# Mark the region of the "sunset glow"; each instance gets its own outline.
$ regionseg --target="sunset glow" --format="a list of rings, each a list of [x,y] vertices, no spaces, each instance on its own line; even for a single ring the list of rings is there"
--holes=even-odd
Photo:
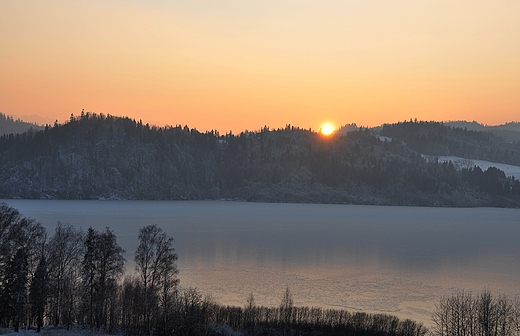
[[[332,124],[326,123],[322,125],[320,129],[320,133],[326,136],[328,136],[332,134],[335,130],[334,126]]]
[[[79,114],[81,110],[129,117],[160,125],[184,125],[201,130],[235,131],[256,130],[266,125],[274,129],[289,124],[307,129],[320,124],[325,113],[339,125],[350,123],[368,126],[417,118],[421,120],[440,120],[467,119],[489,124],[497,124],[519,119],[520,111],[520,38],[520,1],[493,2],[476,0],[418,2],[410,0],[388,1],[246,1],[238,0],[214,1],[100,1],[74,2],[64,0],[38,1],[0,1],[0,112],[20,117],[38,115],[52,122],[67,120],[71,113]]]

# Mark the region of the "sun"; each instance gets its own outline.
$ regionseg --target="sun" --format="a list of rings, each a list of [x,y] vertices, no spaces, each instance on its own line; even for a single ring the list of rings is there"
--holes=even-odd
[[[332,124],[328,123],[324,123],[320,128],[320,133],[326,136],[328,136],[332,134],[335,130],[335,128]]]

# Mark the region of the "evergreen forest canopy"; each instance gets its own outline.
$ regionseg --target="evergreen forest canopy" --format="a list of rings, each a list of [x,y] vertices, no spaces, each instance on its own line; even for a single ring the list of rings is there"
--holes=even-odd
[[[80,116],[73,116],[64,124],[47,125],[43,130],[30,129],[22,134],[11,134],[0,137],[0,198],[63,199],[146,199],[177,200],[226,199],[251,201],[440,206],[487,206],[520,207],[520,182],[493,167],[484,171],[477,167],[458,169],[452,164],[425,159],[423,155],[454,155],[466,158],[520,165],[520,142],[508,142],[492,133],[447,126],[442,123],[414,121],[385,125],[380,129],[361,129],[325,137],[317,133],[288,125],[282,129],[271,130],[267,126],[257,131],[222,135],[215,131],[202,132],[186,127],[156,127],[126,118],[82,112]]]
[[[471,122],[463,121],[450,121],[444,124],[448,126],[470,130],[479,131],[484,131],[489,132],[501,137],[505,140],[509,142],[520,142],[520,122],[508,122],[502,125],[490,126],[481,124],[475,121]]]

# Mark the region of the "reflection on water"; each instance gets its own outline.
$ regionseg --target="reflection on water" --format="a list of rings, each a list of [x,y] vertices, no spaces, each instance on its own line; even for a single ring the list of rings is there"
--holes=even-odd
[[[484,289],[515,295],[520,292],[520,211],[511,209],[466,209],[337,205],[271,204],[215,201],[185,202],[151,201],[79,201],[5,200],[9,204],[53,230],[58,220],[86,229],[90,226],[100,230],[107,226],[115,231],[120,245],[127,251],[128,271],[132,270],[133,253],[137,246],[138,228],[156,223],[175,239],[175,246],[178,253],[181,285],[196,287],[225,304],[244,305],[249,293],[253,293],[258,304],[277,305],[286,286],[291,289],[296,304],[365,310],[370,312],[389,313],[418,320],[428,325],[432,310],[439,297],[459,288],[477,291]]]

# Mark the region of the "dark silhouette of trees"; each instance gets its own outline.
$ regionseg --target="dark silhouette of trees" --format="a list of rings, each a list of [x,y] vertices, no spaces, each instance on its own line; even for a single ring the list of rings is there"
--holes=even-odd
[[[352,313],[344,310],[324,309],[316,307],[298,307],[293,305],[291,293],[286,288],[279,307],[272,308],[255,305],[250,296],[245,308],[216,305],[212,305],[212,322],[221,325],[230,327],[234,330],[242,331],[250,335],[367,335],[382,335],[422,336],[427,334],[428,330],[422,325],[409,320],[400,320],[394,316],[380,314]]]
[[[2,301],[5,305],[4,308],[10,316],[8,317],[13,321],[14,327],[14,331],[18,333],[24,310],[24,305],[26,304],[27,296],[28,272],[28,267],[27,254],[23,248],[19,248],[7,266],[6,273],[3,283],[3,297]]]
[[[210,322],[211,306],[210,300],[203,298],[202,294],[193,288],[188,288],[188,289],[180,293],[177,300],[176,309],[175,329],[168,331],[183,335],[200,335],[207,334],[208,328],[208,323]]]
[[[177,255],[174,251],[173,245],[173,238],[169,237],[157,225],[150,225],[139,230],[139,239],[140,243],[137,249],[135,256],[136,270],[139,278],[143,301],[144,306],[142,320],[144,331],[148,334],[152,334],[154,318],[160,317],[166,325],[167,323],[169,303],[176,291],[178,282],[177,275],[178,271],[176,265]]]
[[[74,322],[77,314],[77,307],[79,300],[79,293],[81,256],[83,252],[83,234],[72,226],[58,223],[54,235],[50,240],[48,244],[48,268],[50,281],[49,297],[50,313],[51,323],[56,326],[61,325],[66,325],[68,330]]]
[[[476,295],[469,292],[460,291],[452,295],[441,299],[437,307],[432,319],[434,323],[434,331],[437,335],[444,336],[505,336],[520,335],[520,330],[519,318],[520,316],[520,306],[518,302],[504,295],[493,295],[488,291],[484,291]]]
[[[284,324],[289,325],[293,322],[294,322],[293,317],[293,302],[292,295],[290,292],[289,288],[287,287],[281,300],[280,307],[279,312],[280,310],[280,319]]]
[[[36,322],[37,330],[38,334],[40,332],[44,322],[44,317],[45,309],[47,304],[47,300],[49,293],[49,282],[46,259],[44,255],[42,255],[32,279],[30,287],[30,293],[29,295],[31,307],[32,320]]]
[[[84,255],[82,263],[82,312],[85,317],[84,323],[89,326],[99,328],[108,326],[111,313],[110,305],[117,293],[117,283],[124,270],[124,260],[123,256],[124,250],[116,244],[116,236],[108,227],[104,232],[100,233],[89,227],[84,242]]]
[[[36,130],[40,130],[44,128],[36,124],[22,121],[20,119],[16,119],[16,120],[12,117],[4,114],[0,112],[0,135],[7,134],[12,134],[23,133],[31,129]]]
[[[83,291],[82,296],[82,313],[85,325],[93,326],[95,321],[94,314],[95,307],[96,275],[96,263],[97,255],[96,242],[98,233],[91,227],[86,231],[87,233],[84,242],[84,248],[85,250],[82,263],[82,287]]]
[[[4,203],[0,203],[0,324],[7,325],[13,324],[17,329],[27,313],[25,307],[27,303],[28,287],[28,282],[31,278],[34,272],[45,238],[45,229],[39,224],[30,219],[21,216],[17,210],[10,207]]]

